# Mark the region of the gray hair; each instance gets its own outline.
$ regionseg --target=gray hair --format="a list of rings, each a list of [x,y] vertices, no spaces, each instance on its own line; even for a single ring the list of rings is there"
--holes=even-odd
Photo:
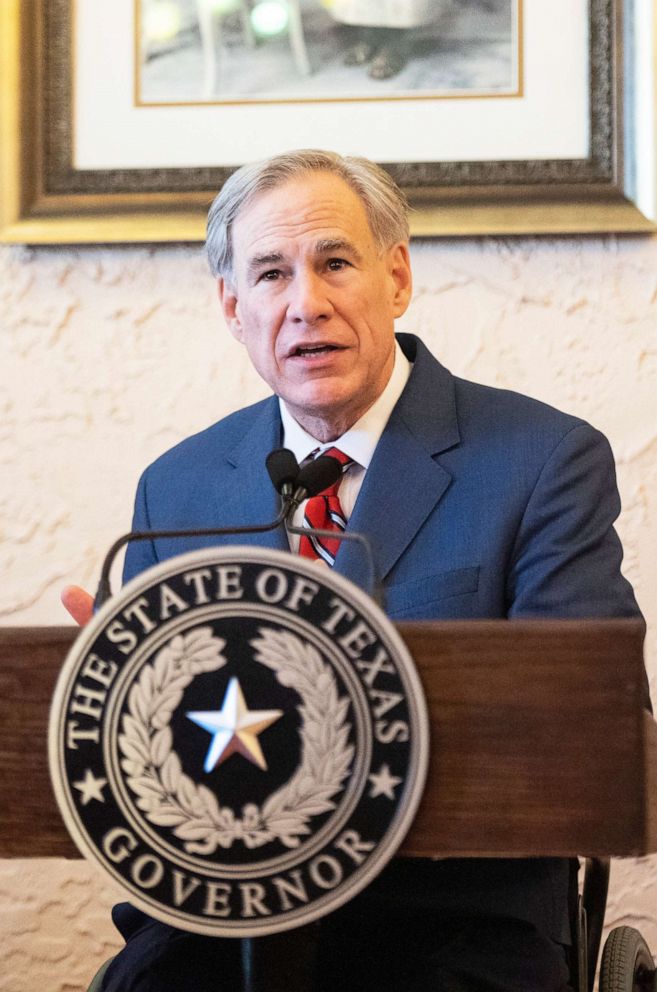
[[[207,225],[206,252],[212,274],[231,280],[233,275],[232,227],[241,209],[260,192],[271,190],[306,172],[325,171],[339,176],[361,198],[377,248],[383,250],[409,238],[408,204],[403,194],[387,172],[368,159],[319,150],[298,150],[242,166],[228,178],[210,207]]]

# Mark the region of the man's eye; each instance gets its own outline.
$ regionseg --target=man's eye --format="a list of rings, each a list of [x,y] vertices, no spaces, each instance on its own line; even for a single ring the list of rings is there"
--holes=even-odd
[[[261,281],[273,281],[277,280],[280,276],[280,270],[276,269],[268,270],[262,273],[260,277],[259,277]]]
[[[332,271],[339,271],[347,267],[349,264],[346,259],[338,258],[330,258],[327,264],[329,269]]]

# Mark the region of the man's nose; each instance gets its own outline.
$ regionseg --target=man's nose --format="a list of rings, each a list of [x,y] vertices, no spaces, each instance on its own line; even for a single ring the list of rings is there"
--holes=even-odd
[[[303,272],[295,275],[290,285],[290,294],[288,310],[288,317],[294,321],[312,324],[329,317],[333,311],[333,307],[328,296],[327,287],[324,281],[318,273],[312,272]]]

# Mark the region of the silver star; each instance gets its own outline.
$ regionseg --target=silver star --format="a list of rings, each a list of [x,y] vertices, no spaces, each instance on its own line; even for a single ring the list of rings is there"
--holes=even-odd
[[[223,702],[221,710],[188,712],[186,716],[213,736],[204,764],[204,770],[209,773],[216,765],[225,761],[234,753],[239,753],[265,771],[267,765],[258,740],[258,735],[283,715],[282,710],[249,711],[237,678],[233,677],[229,682]]]
[[[105,799],[102,791],[107,783],[107,778],[96,778],[90,769],[86,769],[84,779],[72,783],[74,787],[80,791],[81,795],[81,802],[84,807],[93,799],[104,803]]]
[[[394,788],[402,782],[401,778],[392,775],[388,764],[382,764],[378,773],[369,775],[368,778],[372,785],[369,795],[371,799],[381,795],[393,800],[395,799]]]

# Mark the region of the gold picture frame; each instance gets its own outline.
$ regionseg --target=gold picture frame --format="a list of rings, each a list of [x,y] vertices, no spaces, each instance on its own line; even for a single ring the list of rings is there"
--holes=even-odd
[[[657,170],[655,166],[655,30],[657,23],[657,0],[646,0],[641,9],[630,0],[589,0],[589,154],[586,158],[525,161],[382,163],[405,189],[413,208],[412,229],[415,236],[644,231],[656,231]],[[73,54],[74,0],[2,0],[0,7],[0,240],[11,243],[165,242],[203,240],[207,205],[230,171],[226,168],[76,169],[73,164]],[[653,23],[638,23],[648,8]]]

